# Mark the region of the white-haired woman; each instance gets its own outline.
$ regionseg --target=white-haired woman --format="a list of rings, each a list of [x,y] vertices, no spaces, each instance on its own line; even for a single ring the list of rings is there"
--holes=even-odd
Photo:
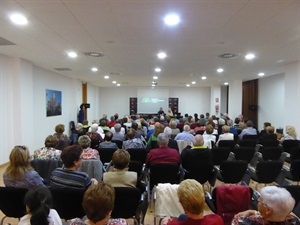
[[[258,201],[258,211],[253,210],[249,210],[242,212],[238,213],[234,218],[231,225],[299,225],[300,223],[298,219],[290,214],[294,207],[295,201],[289,192],[284,188],[273,186],[268,186],[263,188],[262,188],[260,197]]]
[[[280,143],[281,143],[285,140],[297,140],[297,134],[294,126],[286,126],[286,135],[280,139]]]

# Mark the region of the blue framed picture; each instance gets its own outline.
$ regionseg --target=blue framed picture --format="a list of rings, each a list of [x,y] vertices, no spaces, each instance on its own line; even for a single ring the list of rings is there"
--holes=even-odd
[[[46,89],[46,115],[47,117],[54,116],[62,115],[62,93],[61,91]]]

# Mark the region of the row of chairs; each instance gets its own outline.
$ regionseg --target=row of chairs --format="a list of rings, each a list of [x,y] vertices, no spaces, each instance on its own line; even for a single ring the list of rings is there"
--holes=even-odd
[[[111,215],[112,218],[123,218],[128,219],[132,218],[135,225],[143,224],[144,219],[148,205],[147,192],[142,193],[139,189],[135,188],[125,187],[115,187],[115,202],[113,211]],[[67,220],[75,218],[81,218],[85,215],[84,211],[82,207],[82,203],[83,197],[85,190],[63,189],[57,189],[49,188],[52,195],[53,203],[53,207],[58,213],[62,219]],[[5,217],[20,218],[26,214],[25,206],[23,202],[27,189],[16,188],[8,187],[0,187],[0,209],[5,215],[1,220],[0,225],[3,225]]]

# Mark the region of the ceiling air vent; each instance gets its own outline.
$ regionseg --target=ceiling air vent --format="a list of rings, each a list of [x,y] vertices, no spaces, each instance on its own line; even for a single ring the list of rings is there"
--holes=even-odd
[[[104,53],[96,52],[86,52],[84,53],[86,56],[95,57],[105,57],[105,54]]]
[[[109,75],[118,76],[122,74],[118,72],[110,72]]]
[[[69,68],[54,68],[55,70],[60,71],[71,71],[71,69]]]
[[[218,58],[229,59],[237,58],[239,55],[240,54],[232,53],[225,53],[218,55]]]

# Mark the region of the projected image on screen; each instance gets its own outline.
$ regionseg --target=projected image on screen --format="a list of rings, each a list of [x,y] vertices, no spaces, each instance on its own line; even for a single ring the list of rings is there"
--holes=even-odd
[[[160,107],[162,107],[164,111],[167,111],[168,103],[168,98],[150,97],[143,97],[138,99],[138,113],[147,113],[156,114],[159,110]]]

